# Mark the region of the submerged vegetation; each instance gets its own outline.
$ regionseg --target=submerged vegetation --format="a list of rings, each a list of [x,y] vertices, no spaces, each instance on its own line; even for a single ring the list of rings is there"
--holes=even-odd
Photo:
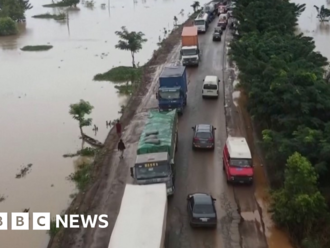
[[[14,21],[9,17],[0,17],[0,36],[4,36],[13,35],[17,34],[18,31],[17,26],[15,21]]]
[[[23,51],[45,51],[49,50],[53,48],[53,46],[49,45],[36,45],[32,46],[25,46],[22,48],[20,49]]]
[[[36,15],[32,16],[33,18],[46,19],[62,20],[64,20],[66,17],[65,13],[57,14],[53,14],[48,13],[44,14]]]
[[[17,34],[18,32],[17,26],[17,22],[25,22],[25,11],[30,9],[33,7],[29,2],[29,0],[0,0],[0,36],[5,36]]]
[[[111,81],[116,83],[120,83],[128,81],[134,81],[134,78],[141,77],[142,72],[142,68],[137,68],[122,66],[118,66],[120,67],[115,67],[109,70],[109,71],[102,74],[98,74],[94,76],[94,80],[97,81]]]
[[[139,85],[141,81],[142,73],[142,69],[141,67],[133,68],[134,67],[118,66],[120,67],[115,67],[110,70],[107,72],[102,74],[98,74],[94,76],[94,80],[99,81],[110,81],[116,83],[120,83],[119,85],[115,85],[115,87],[118,91],[119,94],[123,94],[128,95],[132,94],[134,91]]]
[[[296,28],[298,16],[305,10],[305,4],[300,5],[280,0],[239,0],[233,13],[238,22],[235,37],[231,45],[230,57],[238,65],[240,86],[244,94],[249,97],[247,109],[252,117],[256,122],[257,129],[262,130],[262,139],[261,143],[266,155],[267,167],[274,190],[271,209],[275,223],[287,230],[295,243],[304,248],[311,247],[330,247],[329,222],[330,186],[329,178],[330,172],[330,85],[325,82],[323,69],[328,63],[326,58],[314,51],[315,45],[312,38],[293,34]]]
[[[82,191],[86,189],[86,188],[89,184],[92,178],[91,174],[92,172],[93,165],[90,163],[83,163],[79,165],[76,171],[70,175],[69,174],[69,179],[75,182],[78,189]]]
[[[52,1],[54,2],[50,4],[46,4],[42,6],[44,7],[72,7],[72,6],[76,7],[77,5],[80,1],[81,0],[61,0],[63,1],[56,2]]]

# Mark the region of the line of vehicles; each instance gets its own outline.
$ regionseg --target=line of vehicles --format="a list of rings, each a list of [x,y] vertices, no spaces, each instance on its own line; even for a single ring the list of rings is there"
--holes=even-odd
[[[232,11],[235,7],[235,4],[232,3],[228,4],[225,2],[222,3],[218,2],[212,2],[208,4],[205,4],[202,12],[195,18],[193,26],[183,27],[181,38],[181,42],[180,59],[182,65],[187,66],[198,66],[201,61],[201,53],[199,45],[198,37],[198,33],[206,33],[209,27],[209,24],[218,16],[219,16],[217,24],[213,34],[213,41],[221,41],[221,37],[223,32],[226,28],[228,24],[228,20],[232,15]]]
[[[198,64],[200,60],[200,55],[198,37],[199,28],[195,25],[191,27],[184,27],[182,34],[182,45],[180,53],[182,58],[182,64],[165,66],[160,74],[156,96],[158,103],[158,110],[150,110],[137,147],[135,164],[130,168],[130,174],[133,179],[133,185],[127,184],[125,190],[120,209],[110,240],[108,248],[127,248],[131,247],[140,248],[153,248],[157,247],[164,248],[165,232],[166,228],[167,198],[175,194],[175,177],[176,165],[175,156],[178,149],[179,137],[178,129],[179,115],[183,114],[184,108],[187,104],[188,80],[185,65]],[[254,176],[252,155],[245,137],[234,137],[228,136],[222,151],[223,157],[222,165],[227,182],[252,185]],[[216,227],[218,222],[214,198],[209,194],[199,192],[187,195],[187,209],[190,225],[194,227]],[[192,149],[209,149],[214,150],[216,145],[215,134],[217,128],[210,124],[203,123],[192,126]],[[216,76],[206,76],[203,81],[203,87],[202,96],[218,98],[220,79]],[[204,7],[205,11],[223,15],[222,11],[228,12],[227,5],[210,5]]]

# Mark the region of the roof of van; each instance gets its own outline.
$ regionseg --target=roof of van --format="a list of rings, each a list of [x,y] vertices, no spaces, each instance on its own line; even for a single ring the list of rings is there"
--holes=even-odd
[[[252,159],[251,153],[249,147],[245,138],[243,137],[228,137],[226,143],[227,148],[230,156],[232,158],[239,158]]]
[[[198,35],[198,31],[196,26],[189,26],[187,27],[183,27],[182,36],[196,36]]]
[[[165,66],[163,70],[160,75],[160,78],[177,77],[178,77],[182,76],[185,70],[185,67],[183,66]]]
[[[206,76],[204,80],[204,83],[208,82],[209,83],[219,83],[217,82],[218,78],[217,76]]]

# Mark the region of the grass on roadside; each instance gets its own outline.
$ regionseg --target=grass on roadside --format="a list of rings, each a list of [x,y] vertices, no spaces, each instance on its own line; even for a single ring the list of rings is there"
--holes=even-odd
[[[75,153],[65,154],[63,156],[64,158],[71,157],[69,158],[75,157],[81,155],[79,156],[91,157],[95,156],[99,151],[101,149],[97,148],[90,147],[86,147],[80,150]]]
[[[91,180],[92,164],[88,163],[83,163],[79,165],[77,171],[69,175],[69,179],[75,182],[78,189],[81,191],[85,190]]]
[[[53,46],[49,45],[36,45],[34,46],[25,46],[22,48],[20,49],[23,51],[47,51],[53,48]]]
[[[47,231],[50,236],[53,237],[61,230],[61,226],[57,227],[56,226],[56,220],[54,219],[52,219],[50,223],[50,229]]]
[[[66,17],[65,13],[57,14],[59,15],[55,14],[45,13],[47,14],[41,14],[32,16],[33,18],[46,19],[62,20],[64,20]]]
[[[142,72],[142,68],[136,68],[124,66],[118,66],[120,67],[115,67],[111,69],[107,72],[95,75],[94,78],[95,81],[111,81],[115,83],[120,83],[130,81],[132,81],[132,78],[141,78]]]

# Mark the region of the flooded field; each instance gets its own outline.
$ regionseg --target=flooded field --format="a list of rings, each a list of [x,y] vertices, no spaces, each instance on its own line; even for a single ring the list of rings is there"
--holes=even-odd
[[[68,10],[69,22],[31,18],[34,14],[59,13],[64,9],[41,7],[49,2],[42,0],[30,0],[34,8],[26,12],[27,21],[25,26],[20,26],[21,32],[18,36],[0,37],[0,128],[2,132],[0,146],[1,151],[0,164],[0,212],[20,212],[27,208],[31,212],[50,212],[55,215],[66,209],[71,200],[70,196],[75,190],[75,185],[67,180],[67,176],[74,171],[75,158],[62,158],[64,154],[76,152],[81,146],[78,124],[69,114],[69,105],[83,99],[90,102],[94,107],[92,114],[93,123],[99,127],[96,136],[90,127],[85,128],[85,133],[103,142],[109,130],[106,126],[106,121],[113,120],[120,116],[118,112],[127,100],[127,96],[118,96],[113,84],[106,82],[96,82],[92,80],[95,74],[107,71],[113,66],[124,65],[131,65],[131,57],[129,52],[117,50],[114,47],[118,39],[113,33],[125,25],[129,31],[142,31],[148,40],[141,52],[136,55],[136,61],[142,64],[146,62],[158,46],[159,38],[164,36],[164,28],[170,31],[173,27],[173,20],[176,15],[179,24],[185,20],[192,9],[190,0],[156,0],[152,1],[140,0],[112,0],[109,7],[107,0],[96,0],[93,8],[88,8],[82,4],[78,5],[79,10]],[[49,239],[45,231],[0,231],[1,248],[20,248],[24,247],[45,248]],[[52,45],[53,49],[43,52],[24,52],[19,49],[27,45],[47,45]],[[200,1],[201,5],[208,1]]]
[[[306,10],[302,14],[299,19],[299,31],[304,33],[306,36],[310,36],[314,38],[317,52],[318,51],[324,56],[330,59],[329,41],[330,39],[330,23],[328,22],[320,23],[317,17],[317,11],[314,6],[315,5],[321,8],[322,4],[326,8],[330,9],[330,0],[317,0],[313,1],[297,0],[293,0],[292,2],[301,4],[306,3]]]

